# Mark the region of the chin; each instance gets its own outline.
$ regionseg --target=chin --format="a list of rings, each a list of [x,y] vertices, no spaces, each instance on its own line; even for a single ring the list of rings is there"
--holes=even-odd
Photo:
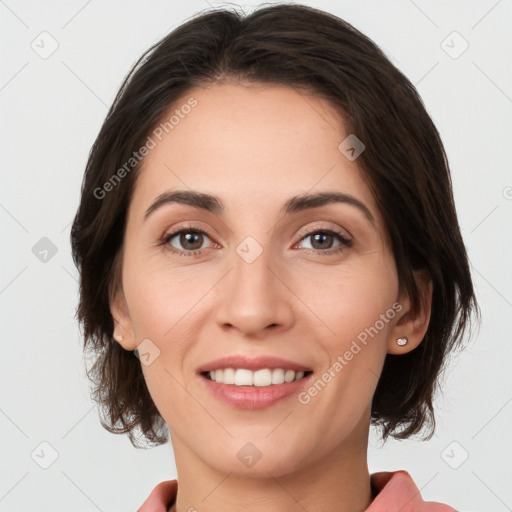
[[[266,478],[283,476],[297,471],[302,467],[305,454],[299,452],[296,445],[286,447],[280,446],[263,439],[254,443],[249,441],[245,442],[236,441],[232,442],[233,447],[226,447],[219,453],[209,453],[203,460],[211,465],[217,471],[243,477]],[[235,453],[235,458],[226,454]]]

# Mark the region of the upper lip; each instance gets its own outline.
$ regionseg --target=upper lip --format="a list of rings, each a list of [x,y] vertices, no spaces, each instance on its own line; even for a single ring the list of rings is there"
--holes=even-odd
[[[272,356],[263,355],[255,357],[242,355],[230,355],[205,363],[197,369],[198,373],[206,372],[226,368],[245,369],[256,370],[268,368],[269,369],[274,369],[278,368],[286,370],[303,371],[311,371],[311,368],[294,361]]]

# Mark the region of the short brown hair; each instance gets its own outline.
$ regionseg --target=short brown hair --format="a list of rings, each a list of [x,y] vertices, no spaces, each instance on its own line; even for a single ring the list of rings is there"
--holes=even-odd
[[[355,134],[366,146],[358,161],[383,216],[398,269],[400,288],[408,293],[415,308],[419,306],[420,294],[413,277],[413,270],[424,269],[432,279],[433,293],[430,324],[421,345],[405,355],[387,355],[372,403],[371,422],[382,427],[383,437],[407,438],[429,426],[429,438],[436,428],[432,401],[448,354],[461,342],[473,312],[478,312],[468,262],[455,211],[449,167],[441,139],[414,86],[369,38],[338,17],[304,5],[282,4],[258,9],[248,16],[234,10],[218,9],[195,15],[148,50],[133,67],[121,87],[90,152],[81,192],[81,200],[71,231],[72,255],[80,273],[80,299],[76,314],[84,327],[84,349],[91,351],[94,362],[88,374],[94,384],[93,395],[104,415],[103,426],[113,433],[127,433],[136,447],[134,432],[138,427],[146,440],[159,445],[168,439],[165,422],[156,408],[146,386],[138,359],[112,339],[114,325],[109,303],[120,281],[123,241],[128,209],[140,163],[133,168],[107,195],[102,187],[144,142],[176,100],[200,84],[235,80],[284,85],[325,97],[342,114],[347,132]]]

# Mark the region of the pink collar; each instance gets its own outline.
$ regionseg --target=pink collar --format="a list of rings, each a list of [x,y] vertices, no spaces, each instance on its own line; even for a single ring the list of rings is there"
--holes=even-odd
[[[449,506],[436,502],[425,502],[422,498],[420,492],[408,472],[403,470],[392,472],[379,472],[371,475],[371,481],[372,489],[378,493],[374,500],[365,512],[457,512],[456,510]]]
[[[435,502],[425,502],[422,498],[420,492],[408,472],[401,470],[393,472],[379,472],[371,475],[371,481],[372,491],[376,497],[366,511],[367,512],[458,512],[450,506]],[[167,512],[174,503],[176,499],[178,484],[176,479],[162,482],[156,486],[137,512]]]

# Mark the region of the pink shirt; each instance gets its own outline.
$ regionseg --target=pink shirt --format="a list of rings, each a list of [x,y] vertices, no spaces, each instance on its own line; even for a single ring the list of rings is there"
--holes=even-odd
[[[435,502],[425,502],[422,498],[420,492],[408,472],[402,470],[393,472],[379,472],[371,475],[371,483],[374,500],[365,512],[457,512],[453,507]],[[138,512],[167,512],[174,509],[178,485],[177,480],[163,481],[156,486],[146,500],[138,510]]]

